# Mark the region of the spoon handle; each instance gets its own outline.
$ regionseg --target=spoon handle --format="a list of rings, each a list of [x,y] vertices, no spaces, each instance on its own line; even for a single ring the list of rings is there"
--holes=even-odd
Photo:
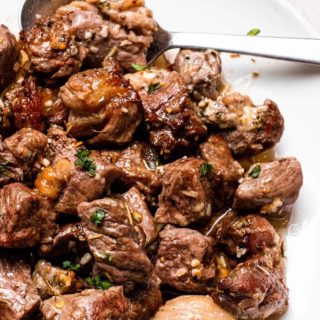
[[[187,33],[173,32],[171,35],[170,48],[184,48],[197,49],[212,48],[222,52],[229,52],[263,57],[284,60],[320,65],[320,39],[294,38],[270,37],[233,35],[229,35],[198,33]]]

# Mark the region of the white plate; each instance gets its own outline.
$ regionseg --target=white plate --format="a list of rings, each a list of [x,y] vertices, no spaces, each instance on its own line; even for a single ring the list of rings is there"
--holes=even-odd
[[[243,56],[237,59],[232,59],[227,55],[223,55],[223,74],[232,84],[234,88],[249,95],[258,103],[262,102],[267,97],[277,102],[285,118],[286,129],[283,137],[277,148],[278,156],[295,156],[301,161],[304,174],[304,185],[294,211],[293,219],[287,237],[287,271],[288,285],[290,289],[290,306],[288,311],[282,319],[293,320],[320,319],[317,305],[319,296],[320,280],[320,172],[319,168],[320,160],[320,68],[293,63],[259,59],[254,64],[249,57]],[[306,37],[310,36],[319,37],[316,31],[286,2],[282,0],[150,0],[146,2],[154,11],[156,17],[161,25],[171,30],[219,32],[234,34],[244,34],[253,27],[260,27],[262,35],[289,36]],[[8,24],[18,32],[17,15],[21,0],[0,0],[0,22]],[[252,78],[252,71],[258,71],[261,75],[256,80]]]

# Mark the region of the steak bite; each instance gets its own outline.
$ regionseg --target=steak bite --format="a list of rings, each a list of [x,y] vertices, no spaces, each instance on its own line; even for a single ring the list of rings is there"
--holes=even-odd
[[[67,77],[79,71],[87,54],[88,49],[83,46],[76,41],[74,33],[70,27],[70,20],[66,17],[64,17],[54,15],[50,16],[46,16],[36,20],[36,25],[32,28],[25,31],[21,31],[20,38],[24,44],[24,48],[28,55],[31,63],[31,67],[34,72],[44,75],[46,77],[54,79]]]
[[[233,205],[234,209],[245,210],[258,210],[261,215],[280,216],[290,213],[293,205],[297,198],[303,182],[303,178],[301,166],[298,160],[294,158],[282,158],[271,162],[252,165],[249,169],[244,179],[240,184],[236,192]]]
[[[7,184],[14,182],[22,182],[24,178],[24,174],[22,169],[19,163],[12,153],[6,148],[1,138],[0,139],[0,187]]]
[[[160,173],[158,169],[159,159],[157,154],[153,148],[146,143],[135,142],[122,151],[115,164],[121,171],[121,175],[120,179],[121,183],[127,186],[134,186],[138,188],[141,192],[149,196],[154,194],[160,189],[161,185]]]
[[[213,203],[213,194],[211,182],[211,165],[203,160],[194,158],[183,158],[165,166],[162,182],[162,191],[159,197],[159,207],[155,215],[155,221],[158,223],[165,223],[176,224],[182,226],[186,226],[194,222],[206,220],[210,217]]]
[[[128,81],[124,79],[120,73],[116,62],[112,60],[107,60],[105,64],[105,68],[88,70],[77,74],[71,77],[68,81],[60,90],[60,96],[65,105],[70,109],[68,121],[68,125],[71,129],[70,134],[77,138],[86,139],[89,144],[97,146],[104,146],[112,144],[118,145],[122,145],[131,141],[132,137],[140,123],[142,119],[142,110],[140,98],[130,85]]]
[[[141,194],[137,188],[133,187],[123,195],[124,200],[126,203],[135,224],[141,227],[146,239],[145,244],[147,246],[156,240],[158,236],[158,232],[152,215],[151,214],[145,201],[145,197]]]
[[[56,215],[51,211],[46,200],[40,197],[37,193],[20,183],[13,183],[3,187],[0,191],[0,206],[1,210],[0,225],[0,247],[11,248],[22,248],[31,247],[39,244],[42,237],[51,228]]]
[[[59,296],[68,293],[74,293],[77,289],[81,289],[81,284],[77,280],[74,272],[70,270],[64,270],[60,268],[52,266],[50,263],[44,260],[39,260],[36,265],[32,276],[34,284],[38,290],[40,295],[42,299],[46,299],[52,296]]]
[[[203,138],[207,131],[206,127],[202,122],[196,113],[181,78],[177,72],[171,72],[164,70],[153,69],[129,74],[125,76],[139,93],[142,101],[144,112],[144,120],[150,143],[160,150],[160,153],[166,157],[176,157],[180,154],[184,154],[191,149]]]
[[[27,261],[27,259],[16,254],[12,254],[2,251],[0,258],[0,300],[1,320],[14,320],[31,319],[38,308],[40,303],[40,298],[34,285],[31,278],[31,268]]]
[[[227,142],[233,153],[239,156],[254,154],[275,145],[280,139],[284,130],[284,120],[276,104],[272,101],[268,99],[264,101],[263,105],[255,106],[248,96],[243,96],[236,92],[221,98],[216,101],[205,99],[199,103],[200,108],[200,112],[203,116],[204,121],[214,125],[221,129],[226,129],[221,134]]]
[[[196,100],[200,100],[204,97],[212,99],[216,99],[218,94],[217,90],[220,83],[221,73],[221,62],[219,53],[213,50],[199,51],[184,49],[179,52],[175,59],[174,68],[180,75],[188,91]]]
[[[131,293],[129,297],[128,320],[140,320],[151,319],[151,318],[159,308],[162,304],[162,295],[160,289],[161,280],[153,273],[146,283],[142,284]]]
[[[48,132],[48,159],[51,165],[43,170],[36,180],[35,185],[42,195],[56,201],[55,210],[60,213],[76,215],[77,207],[81,202],[94,200],[100,198],[104,193],[108,191],[112,183],[120,174],[120,170],[110,163],[97,151],[90,151],[79,146],[79,144],[75,139],[67,137],[66,133],[58,127],[51,127]]]
[[[235,258],[241,258],[265,253],[269,249],[273,249],[277,250],[281,244],[280,238],[273,227],[265,218],[255,215],[237,216],[232,212],[221,219],[217,224],[214,231],[213,238],[215,239],[215,243],[220,246]]]
[[[114,287],[107,290],[101,290],[89,289],[78,293],[53,297],[44,301],[41,305],[41,309],[44,319],[45,320],[74,320],[78,319],[95,320],[127,320],[128,302],[123,293],[123,289],[120,285],[119,287]]]
[[[90,203],[85,202],[78,205],[78,214],[81,219],[90,250],[95,259],[94,274],[108,274],[108,278],[116,284],[145,282],[147,278],[151,274],[153,267],[145,252],[140,245],[139,233],[137,232],[133,223],[133,218],[129,210],[126,209],[126,204],[120,199],[105,198],[103,199],[94,201]]]
[[[163,284],[167,284],[181,291],[205,293],[212,286],[215,275],[215,268],[212,261],[213,255],[213,239],[203,235],[197,231],[185,228],[176,228],[168,225],[164,230],[160,232],[160,240],[157,259],[155,267],[155,271],[162,281]]]
[[[17,130],[28,127],[42,132],[45,128],[44,121],[44,111],[41,97],[40,93],[40,89],[37,85],[36,78],[32,76],[28,76],[23,80],[22,84],[15,85],[7,91],[4,96],[4,106],[9,110],[11,115],[10,120],[12,123],[13,127]]]
[[[20,49],[17,42],[15,37],[9,30],[6,26],[0,24],[0,92],[14,79],[16,72],[15,68],[15,64],[17,63],[20,52]]]
[[[239,319],[265,319],[271,316],[279,316],[286,311],[288,304],[288,290],[284,281],[283,271],[279,268],[270,268],[270,264],[267,257],[256,257],[239,264],[225,277],[217,281],[217,287],[213,294],[214,300],[223,307],[234,314]]]
[[[146,59],[147,51],[154,39],[154,33],[158,30],[156,21],[154,20],[152,11],[145,6],[145,0],[126,0],[116,1],[112,0],[110,1],[100,1],[99,3],[102,13],[108,17],[108,28],[109,26],[108,43],[109,51],[113,53],[115,58],[124,69],[128,70],[132,69],[132,64],[146,65],[147,63]]]
[[[233,198],[236,189],[238,185],[238,181],[242,178],[244,170],[241,166],[237,161],[233,159],[231,151],[228,146],[224,139],[218,135],[211,135],[205,142],[201,144],[199,148],[201,156],[205,161],[209,162],[212,166],[212,172],[213,178],[217,186],[214,191],[219,195],[222,203],[230,202]]]

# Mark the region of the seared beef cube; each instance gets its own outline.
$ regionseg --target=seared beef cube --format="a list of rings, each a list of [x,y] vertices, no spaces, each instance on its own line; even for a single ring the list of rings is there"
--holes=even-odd
[[[148,144],[136,142],[132,144],[121,153],[118,159],[115,164],[117,167],[121,169],[122,174],[120,178],[121,183],[129,186],[133,186],[137,187],[140,191],[147,195],[151,195],[160,189],[161,185],[160,174],[158,169],[158,165],[159,161],[156,153]]]
[[[92,152],[90,156],[96,167],[96,172],[94,177],[90,176],[86,171],[79,167],[74,168],[70,173],[66,186],[55,207],[58,212],[69,214],[76,214],[77,205],[85,201],[91,201],[101,197],[104,193],[108,191],[112,183],[120,174],[120,172],[118,168],[104,160],[98,152]]]
[[[44,301],[41,306],[41,310],[45,320],[76,320],[80,319],[91,320],[127,320],[127,315],[128,303],[123,293],[123,288],[119,286],[111,288],[105,291],[90,289],[79,293],[54,297]]]
[[[215,242],[227,250],[228,253],[237,258],[240,258],[254,255],[264,253],[266,249],[274,247],[280,246],[280,238],[273,227],[265,218],[255,215],[237,216],[233,213],[229,213],[217,223],[213,236]]]
[[[96,274],[108,274],[108,278],[114,283],[139,282],[144,282],[151,272],[153,267],[146,254],[139,244],[139,235],[135,229],[133,222],[133,218],[123,201],[119,199],[105,198],[103,199],[94,201],[90,203],[81,203],[78,207],[78,214],[81,219],[90,250],[94,257],[96,262],[95,271]]]
[[[114,53],[115,58],[124,69],[128,70],[132,69],[132,64],[147,65],[146,56],[147,50],[153,41],[153,36],[157,29],[157,24],[153,17],[152,11],[145,6],[145,0],[130,0],[128,1],[117,1],[101,2],[99,3],[102,13],[108,17],[108,45],[109,51]]]
[[[41,238],[46,231],[52,227],[55,216],[50,210],[46,201],[29,188],[20,183],[13,183],[3,187],[0,191],[0,206],[1,210],[0,223],[0,247],[13,248],[24,248],[34,246],[40,242]]]
[[[32,319],[32,317],[37,310],[40,302],[40,298],[34,285],[31,278],[31,268],[26,259],[16,254],[11,254],[7,252],[2,252],[0,256],[0,302],[1,320],[13,320]]]
[[[119,72],[115,61],[109,60],[105,68],[88,70],[77,74],[71,77],[68,81],[60,90],[60,96],[65,105],[70,109],[68,125],[71,128],[70,133],[74,137],[88,140],[88,143],[97,146],[103,146],[113,144],[123,145],[131,141],[133,135],[142,119],[142,110],[140,98],[129,83]]]
[[[165,223],[176,224],[182,226],[186,226],[193,222],[207,220],[211,214],[213,194],[210,178],[211,174],[211,165],[203,160],[192,158],[182,158],[166,166],[164,175],[162,181],[162,192],[159,197],[159,207],[155,216],[156,223]]]
[[[0,24],[0,93],[10,81],[14,79],[16,71],[18,71],[14,69],[18,59],[20,51],[18,44],[15,37],[9,30],[6,26]]]
[[[31,67],[34,72],[42,74],[53,79],[57,78],[66,77],[79,71],[87,54],[87,49],[78,43],[75,38],[74,34],[70,27],[70,20],[60,16],[53,15],[43,17],[37,20],[35,26],[29,30],[23,31],[20,34],[20,38],[24,44],[24,48],[28,55],[31,63]]]
[[[17,132],[12,136],[5,139],[4,144],[9,151],[13,154],[20,163],[27,163],[34,162],[39,155],[43,153],[47,145],[47,137],[42,133],[36,130],[29,128],[24,128]]]
[[[248,96],[243,96],[238,93],[233,93],[217,100],[213,101],[206,99],[199,103],[200,108],[200,112],[203,116],[204,121],[212,124],[221,129],[228,129],[221,132],[234,154],[241,156],[254,154],[263,150],[274,146],[280,139],[284,130],[284,120],[276,104],[272,101],[268,99],[264,101],[263,105],[255,106]]]
[[[164,70],[153,69],[126,75],[135,89],[139,92],[142,102],[144,110],[144,119],[151,144],[158,148],[165,157],[175,157],[184,153],[196,145],[201,138],[205,135],[207,130],[205,126],[197,115],[192,104],[181,78],[177,72],[171,72]]]
[[[146,283],[140,285],[140,287],[135,290],[129,297],[128,320],[141,320],[150,319],[162,304],[162,295],[160,289],[160,285],[161,281],[154,273]]]
[[[60,213],[71,214],[75,215],[78,204],[85,201],[91,201],[100,198],[109,188],[112,183],[120,174],[120,170],[101,156],[100,152],[79,148],[77,141],[67,137],[66,133],[57,127],[52,127],[48,133],[48,155],[51,166],[45,168],[35,181],[35,185],[42,195],[56,201],[55,210]]]
[[[145,202],[145,197],[141,194],[137,188],[133,187],[123,195],[125,201],[135,224],[141,227],[142,231],[145,235],[146,239],[145,244],[147,246],[156,240],[158,236],[158,232],[153,218]]]
[[[297,159],[293,158],[284,158],[268,163],[255,164],[250,167],[244,179],[239,186],[236,192],[233,207],[240,210],[248,210],[250,209],[259,210],[260,214],[274,216],[281,216],[290,213],[293,205],[298,197],[303,181],[301,166]]]
[[[19,182],[23,181],[24,175],[23,176],[23,171],[20,165],[17,160],[11,152],[6,148],[0,137],[0,186],[13,182]]]
[[[63,294],[75,292],[77,289],[81,289],[81,283],[77,281],[74,271],[68,270],[64,270],[60,268],[52,266],[50,263],[44,260],[39,260],[35,267],[33,275],[33,280],[34,284],[38,290],[40,295],[43,300],[51,296],[58,296]]]
[[[223,307],[234,314],[239,319],[265,319],[271,316],[278,316],[282,314],[286,311],[288,304],[288,290],[284,282],[282,270],[269,268],[269,264],[264,257],[250,259],[239,264],[232,270],[228,276],[218,280],[216,290],[213,294],[214,300]]]
[[[224,139],[217,135],[211,135],[205,143],[201,144],[199,148],[200,150],[201,157],[212,165],[212,174],[217,185],[215,190],[219,195],[221,199],[222,203],[229,202],[232,200],[236,189],[238,185],[238,182],[243,175],[244,170],[241,166],[237,161],[233,159],[231,151],[228,146]]]
[[[185,49],[179,52],[175,59],[174,68],[180,75],[189,93],[192,94],[195,99],[200,100],[205,97],[215,100],[218,94],[217,90],[220,83],[221,71],[221,62],[219,54],[215,50],[197,51]]]
[[[215,274],[215,268],[212,261],[213,251],[213,239],[203,235],[197,231],[185,228],[175,228],[171,226],[167,226],[164,230],[160,232],[160,242],[158,252],[158,256],[155,267],[155,271],[162,281],[162,283],[167,284],[181,291],[190,292],[205,292],[212,287]]]
[[[88,252],[88,249],[82,226],[80,223],[75,223],[73,224],[69,224],[57,229],[54,235],[49,239],[45,242],[43,241],[41,242],[40,253],[43,255],[53,257],[69,256],[70,252],[75,253],[81,253]]]
[[[12,117],[12,121],[15,129],[19,130],[27,127],[35,129],[39,131],[44,131],[44,115],[42,101],[39,88],[36,83],[36,79],[32,76],[28,76],[30,77],[26,77],[21,85],[14,86],[7,91],[4,96],[4,105],[11,111]]]

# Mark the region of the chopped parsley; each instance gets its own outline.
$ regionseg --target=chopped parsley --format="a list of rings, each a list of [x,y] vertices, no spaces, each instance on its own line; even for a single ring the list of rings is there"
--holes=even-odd
[[[158,90],[161,86],[159,82],[155,83],[153,83],[149,84],[148,89],[148,94],[151,94]]]
[[[92,222],[96,224],[97,226],[102,224],[105,217],[105,211],[104,211],[101,209],[97,209],[91,216],[90,218]]]
[[[89,176],[94,177],[96,174],[96,165],[94,161],[90,158],[89,157],[91,153],[91,151],[86,149],[82,150],[81,150],[76,153],[76,157],[78,158],[75,163],[75,165],[80,167],[87,171]]]
[[[200,167],[200,176],[203,177],[207,176],[211,171],[213,166],[212,165],[211,163],[207,162],[203,163]]]
[[[103,260],[105,260],[109,263],[113,262],[112,261],[112,257],[111,254],[107,253],[105,255],[105,259]]]
[[[62,265],[64,270],[65,269],[66,269],[74,271],[79,271],[80,269],[80,264],[71,263],[73,262],[66,260],[68,261],[64,261]]]
[[[105,279],[102,278],[102,276],[98,275],[94,277],[87,277],[86,280],[87,284],[90,286],[97,288],[97,289],[106,290],[113,286],[113,284],[109,281]]]
[[[131,64],[131,67],[136,71],[142,71],[149,70],[151,67],[151,65],[141,66],[143,65],[135,64]]]
[[[247,33],[248,36],[255,36],[259,34],[260,33],[260,29],[258,28],[254,28],[249,31]]]
[[[255,165],[249,174],[251,177],[255,179],[259,177],[261,170],[261,169],[260,165]]]

